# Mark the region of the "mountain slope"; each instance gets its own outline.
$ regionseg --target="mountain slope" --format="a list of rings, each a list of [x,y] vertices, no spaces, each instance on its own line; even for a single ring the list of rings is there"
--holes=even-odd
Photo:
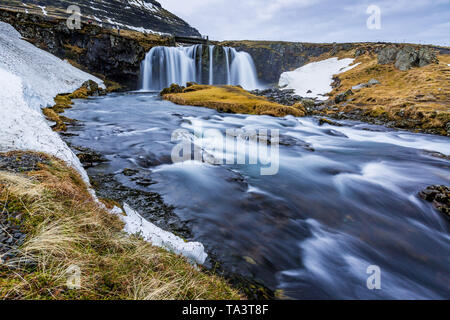
[[[110,27],[124,29],[128,29],[150,33],[164,33],[182,36],[200,36],[200,33],[183,20],[166,10],[155,0],[110,0],[106,1],[98,0],[78,0],[77,2],[65,0],[1,0],[0,7],[16,11],[53,17],[64,18],[69,16],[66,11],[69,6],[75,4],[81,9],[82,20],[91,22],[106,27]]]

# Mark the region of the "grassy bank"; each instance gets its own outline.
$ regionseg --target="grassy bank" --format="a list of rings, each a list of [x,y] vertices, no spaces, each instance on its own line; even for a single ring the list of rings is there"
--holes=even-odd
[[[120,219],[101,206],[91,197],[85,184],[77,173],[60,161],[42,154],[18,152],[0,155],[0,205],[2,209],[1,215],[27,236],[23,243],[9,250],[8,254],[2,254],[2,264],[0,264],[0,298],[5,299],[238,299],[242,297],[222,279],[197,269],[189,264],[184,258],[155,247],[144,241],[138,236],[131,236],[122,232],[123,225]],[[79,266],[81,273],[81,289],[70,290],[66,284],[68,278],[67,269],[73,265]]]
[[[353,93],[346,100],[339,103],[323,113],[330,116],[342,114],[351,115],[356,115],[362,120],[379,120],[392,126],[412,130],[443,135],[448,135],[447,126],[450,120],[450,86],[449,82],[450,76],[450,55],[438,55],[439,63],[403,71],[398,70],[392,65],[379,65],[376,56],[367,53],[356,58],[355,63],[361,64],[349,71],[339,75],[340,85],[330,93],[331,101],[335,101],[336,96],[351,89]],[[372,79],[379,80],[379,84],[356,90],[351,88],[367,82]],[[352,52],[342,52],[340,58],[354,56]]]
[[[297,107],[295,106],[291,107],[268,101],[266,98],[256,96],[251,94],[240,87],[228,86],[192,85],[177,93],[162,93],[163,98],[179,105],[190,105],[215,109],[220,112],[246,114],[259,115],[266,115],[280,117],[291,115],[298,117],[305,116],[305,111],[302,106]]]

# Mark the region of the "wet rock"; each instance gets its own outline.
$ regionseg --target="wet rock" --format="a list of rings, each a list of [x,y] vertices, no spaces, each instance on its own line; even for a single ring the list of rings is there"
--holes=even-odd
[[[146,191],[142,185],[140,187],[136,182],[136,186],[132,187],[132,184],[128,183],[126,185],[118,181],[114,174],[104,174],[98,173],[94,174],[90,173],[90,177],[98,197],[114,200],[119,203],[127,203],[142,215],[146,219],[164,230],[169,231],[185,239],[192,239],[192,235],[186,222],[182,221],[175,213],[173,207],[166,205],[159,194],[152,192]],[[135,180],[144,179],[147,177],[141,176]],[[143,180],[140,181],[145,183]]]
[[[86,150],[85,152],[79,153],[77,155],[84,168],[90,168],[102,163],[108,162],[108,160],[101,155],[91,150]]]
[[[290,136],[284,135],[280,135],[278,141],[274,141],[272,142],[278,142],[279,145],[291,147],[296,147],[294,146],[300,147],[308,151],[314,152],[315,150],[312,146],[312,145],[304,141]]]
[[[138,170],[126,168],[121,172],[126,176],[133,176],[135,175],[140,171]]]
[[[423,199],[429,202],[432,202],[433,206],[440,212],[448,219],[450,219],[450,188],[447,186],[442,185],[438,186],[431,186],[424,190],[419,193],[419,196]]]
[[[341,124],[336,122],[328,119],[326,118],[320,118],[319,121],[318,120],[320,126],[325,125],[323,124],[327,124],[329,125],[341,127],[343,125]]]

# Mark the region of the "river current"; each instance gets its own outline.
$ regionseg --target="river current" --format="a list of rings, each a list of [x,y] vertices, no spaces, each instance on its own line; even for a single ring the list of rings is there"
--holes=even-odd
[[[428,203],[420,199],[416,194],[430,185],[450,185],[450,161],[432,153],[450,154],[450,138],[399,131],[357,122],[340,122],[344,126],[320,125],[318,119],[224,114],[210,109],[176,105],[160,99],[156,93],[129,93],[111,95],[79,101],[65,115],[79,120],[82,125],[70,127],[68,141],[74,145],[87,147],[103,155],[109,161],[94,170],[118,176],[129,185],[160,194],[166,204],[173,206],[177,216],[189,225],[193,240],[203,242],[208,253],[214,255],[226,269],[257,281],[289,298],[300,299],[439,299],[450,297],[450,241],[448,221]],[[206,129],[214,129],[218,132],[234,129],[242,133],[263,130],[279,130],[279,167],[275,175],[261,175],[261,165],[213,164],[198,161],[172,162],[171,154],[175,146],[183,139],[190,141],[213,158],[228,157],[235,151],[216,152],[221,137],[206,134],[202,140],[195,138]],[[146,173],[152,182],[145,186],[135,185],[132,177],[121,174],[126,167]],[[379,268],[381,288],[370,290],[367,285],[370,266]],[[171,141],[174,131],[182,129],[180,141]]]

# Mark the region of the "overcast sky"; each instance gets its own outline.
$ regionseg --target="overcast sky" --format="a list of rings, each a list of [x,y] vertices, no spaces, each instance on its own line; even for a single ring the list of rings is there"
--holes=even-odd
[[[378,1],[354,0],[158,0],[164,7],[184,19],[203,34],[208,35],[214,40],[278,40],[312,42],[389,41],[398,42],[430,43],[450,46],[450,0],[382,0]],[[367,22],[369,16],[366,12],[370,5],[377,5],[380,9],[381,15],[381,29],[368,29]]]

